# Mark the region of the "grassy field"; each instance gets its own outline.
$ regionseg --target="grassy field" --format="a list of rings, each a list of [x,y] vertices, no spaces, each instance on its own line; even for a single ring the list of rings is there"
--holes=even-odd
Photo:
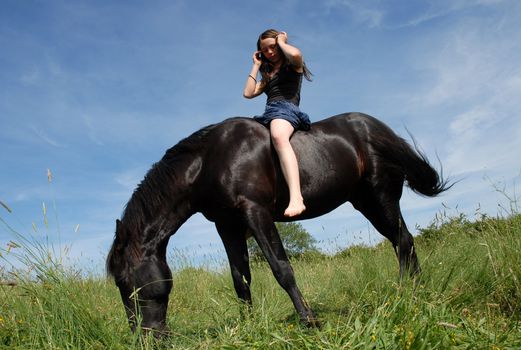
[[[398,281],[398,265],[390,243],[385,242],[375,247],[352,247],[334,256],[309,256],[293,261],[298,283],[307,300],[317,313],[322,323],[322,329],[307,329],[300,326],[289,298],[275,281],[266,263],[257,262],[252,265],[254,309],[251,313],[240,312],[244,307],[238,303],[228,271],[218,273],[190,267],[174,272],[174,286],[169,304],[168,323],[173,336],[159,341],[129,331],[118,292],[112,281],[97,277],[78,277],[74,271],[66,271],[47,257],[44,247],[28,242],[18,244],[18,253],[33,270],[27,278],[19,271],[16,286],[0,285],[0,348],[15,349],[340,349],[521,349],[521,215],[511,215],[505,218],[485,218],[471,223],[463,217],[450,218],[421,230],[421,235],[416,238],[416,246],[423,270],[420,281]]]

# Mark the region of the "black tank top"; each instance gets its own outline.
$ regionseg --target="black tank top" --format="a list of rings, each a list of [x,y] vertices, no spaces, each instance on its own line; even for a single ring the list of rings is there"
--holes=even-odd
[[[281,68],[268,82],[264,91],[267,95],[267,103],[283,100],[289,101],[293,103],[297,106],[299,106],[300,98],[300,93],[303,73],[296,72],[291,66],[288,65]]]

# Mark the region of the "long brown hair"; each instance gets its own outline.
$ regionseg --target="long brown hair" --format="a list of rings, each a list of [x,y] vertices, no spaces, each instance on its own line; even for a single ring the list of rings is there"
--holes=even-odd
[[[262,33],[259,37],[257,41],[257,50],[261,52],[261,40],[269,38],[273,38],[275,39],[280,32],[274,29],[268,29]],[[271,63],[262,57],[262,63],[260,68],[260,72],[262,76],[263,80],[266,79],[271,69]],[[312,81],[312,75],[313,75],[304,62],[303,63],[303,74],[307,81]],[[282,54],[283,66],[290,64],[285,56],[285,55]]]

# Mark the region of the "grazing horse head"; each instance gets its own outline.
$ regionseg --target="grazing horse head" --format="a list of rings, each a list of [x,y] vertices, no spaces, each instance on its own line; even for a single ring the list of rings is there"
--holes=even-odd
[[[117,220],[116,227],[116,239],[109,255],[108,268],[113,276],[122,298],[131,328],[134,330],[138,324],[144,329],[152,329],[161,332],[165,331],[166,327],[165,321],[168,302],[168,296],[172,287],[171,273],[166,263],[166,258],[162,258],[159,251],[152,256],[146,256],[147,247],[136,244],[141,241],[132,236],[132,231],[121,221]],[[143,318],[138,320],[139,315]]]
[[[267,129],[253,120],[246,118],[234,118],[203,128],[168,150],[162,159],[151,168],[128,202],[121,219],[117,223],[115,239],[107,259],[107,270],[115,278],[132,328],[138,325],[146,329],[165,331],[168,299],[172,286],[172,276],[166,261],[166,249],[169,239],[190,216],[198,211],[214,223],[222,240],[229,260],[233,282],[238,297],[247,303],[251,303],[250,285],[251,278],[246,240],[248,233],[252,233],[264,254],[277,281],[288,294],[302,322],[312,326],[319,323],[297,286],[293,272],[274,222],[308,219],[322,215],[348,201],[369,220],[380,233],[391,241],[398,258],[401,277],[407,272],[414,274],[420,271],[412,237],[403,221],[399,204],[405,181],[413,191],[426,196],[435,196],[451,187],[432,167],[424,156],[377,119],[360,113],[350,113],[335,116],[313,124],[309,132],[296,132],[291,139],[299,164],[302,192],[307,208],[301,215],[293,218],[284,217],[283,213],[288,201],[288,190]]]

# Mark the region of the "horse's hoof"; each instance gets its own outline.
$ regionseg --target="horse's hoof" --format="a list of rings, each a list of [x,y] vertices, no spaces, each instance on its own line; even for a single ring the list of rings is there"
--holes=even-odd
[[[172,334],[168,327],[164,326],[165,327],[157,328],[152,328],[142,327],[142,330],[144,334],[148,336],[152,336],[157,339],[163,339],[168,337]]]
[[[308,328],[315,328],[319,329],[321,328],[321,324],[319,320],[315,317],[309,317],[309,316],[304,319],[301,319],[301,323]]]

